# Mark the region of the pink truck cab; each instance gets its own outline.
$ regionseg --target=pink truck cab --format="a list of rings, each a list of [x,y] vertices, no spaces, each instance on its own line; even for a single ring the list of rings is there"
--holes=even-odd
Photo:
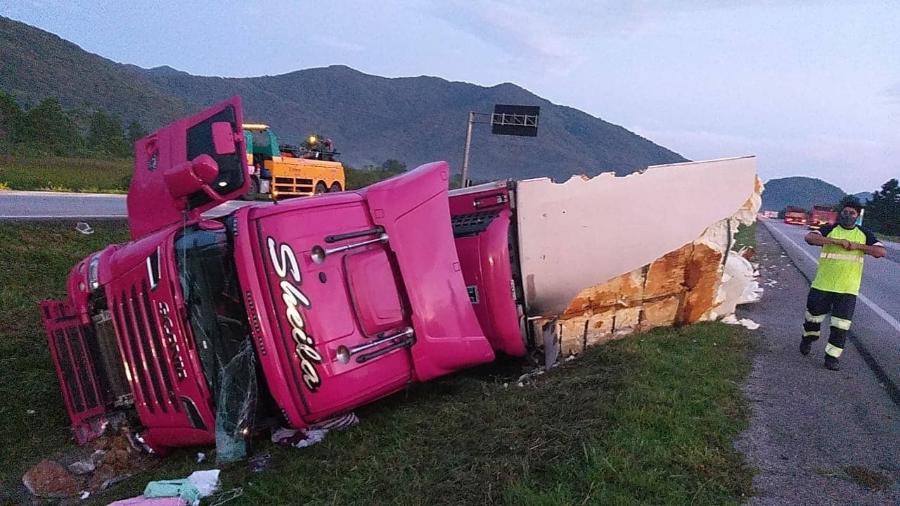
[[[213,444],[222,430],[246,436],[262,411],[274,412],[288,425],[299,429],[401,390],[411,382],[427,380],[495,359],[495,350],[514,355],[524,355],[524,313],[517,290],[517,267],[508,245],[513,232],[508,190],[503,184],[448,196],[448,165],[443,162],[432,163],[358,191],[327,194],[278,203],[248,205],[222,217],[208,218],[203,213],[248,191],[240,99],[235,97],[196,115],[173,123],[135,143],[135,170],[128,196],[128,220],[132,241],[107,247],[76,264],[68,276],[66,300],[41,302],[41,311],[64,402],[79,444],[99,436],[112,416],[127,417],[147,447],[162,452],[171,447]]]

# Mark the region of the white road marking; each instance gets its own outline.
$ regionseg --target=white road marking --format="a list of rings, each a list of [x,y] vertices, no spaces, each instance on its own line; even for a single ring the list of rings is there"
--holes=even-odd
[[[125,218],[128,216],[124,214],[115,214],[111,215],[80,215],[76,216],[62,215],[0,215],[0,220],[4,219],[15,220],[38,220],[47,219],[64,220],[87,219],[116,218]]]
[[[900,334],[900,321],[897,320],[875,303],[860,293],[857,298],[875,312],[879,316],[895,329]],[[818,260],[810,253],[805,249],[790,238],[776,227],[766,225],[768,230],[776,232],[787,241],[793,244],[814,263],[818,264]]]
[[[95,197],[121,199],[128,197],[124,194],[108,193],[89,193],[67,192],[37,191],[9,190],[0,192],[0,196],[7,197],[37,197],[41,196],[60,197]]]

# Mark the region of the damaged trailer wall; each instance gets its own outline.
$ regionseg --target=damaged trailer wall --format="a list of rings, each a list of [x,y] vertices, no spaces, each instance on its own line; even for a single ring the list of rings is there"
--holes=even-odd
[[[656,327],[714,319],[733,312],[735,304],[750,301],[759,294],[751,272],[746,275],[740,270],[749,263],[731,260],[728,274],[723,268],[738,225],[753,223],[760,205],[763,185],[756,175],[754,156],[730,159],[656,166],[624,178],[605,173],[591,179],[575,178],[558,185],[547,179],[525,180],[518,185],[518,208],[521,257],[529,315],[541,317],[533,319],[535,335],[545,335],[544,343],[567,355],[616,336]],[[549,362],[555,361],[556,350],[547,349]]]

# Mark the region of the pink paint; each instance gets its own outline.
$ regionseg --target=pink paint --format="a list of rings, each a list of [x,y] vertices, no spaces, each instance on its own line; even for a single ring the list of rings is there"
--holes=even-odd
[[[494,349],[512,356],[525,356],[526,346],[524,336],[524,312],[517,300],[517,283],[514,283],[514,267],[511,262],[510,244],[516,244],[511,235],[512,195],[505,180],[451,192],[450,208],[456,230],[455,244],[471,301],[481,327]],[[487,226],[466,228],[466,224],[486,222]]]
[[[222,153],[231,151],[220,118],[228,117],[240,124],[240,101],[235,97],[206,111],[163,128],[136,143],[136,170],[127,203],[133,242],[110,246],[76,265],[69,274],[67,302],[45,302],[43,316],[67,409],[81,443],[99,435],[98,425],[111,410],[132,409],[143,425],[142,438],[151,448],[164,453],[169,447],[211,444],[215,438],[215,398],[204,375],[199,338],[187,320],[192,313],[179,280],[176,240],[193,229],[232,236],[235,281],[245,314],[239,315],[249,330],[268,391],[292,427],[299,429],[401,390],[412,381],[423,381],[495,359],[493,346],[513,355],[522,352],[505,341],[517,316],[481,313],[501,341],[487,340],[468,296],[461,263],[450,225],[446,162],[431,163],[363,190],[296,199],[273,206],[247,206],[220,221],[203,221],[200,213],[242,193],[248,180],[223,179]],[[510,221],[507,208],[502,220],[479,240],[471,261],[496,265],[478,270],[483,283],[498,283],[509,295],[510,265],[501,261]],[[502,312],[516,309],[492,287],[485,285],[486,305]],[[99,355],[86,345],[82,353],[68,351],[74,341],[90,334],[103,343]],[[189,136],[205,124],[208,153],[193,153]],[[72,401],[87,388],[103,391],[92,405]],[[113,389],[109,382],[104,366],[123,376]],[[74,338],[58,340],[58,331],[72,331]],[[243,153],[242,136],[236,136],[236,153]],[[216,193],[219,183],[228,191]]]

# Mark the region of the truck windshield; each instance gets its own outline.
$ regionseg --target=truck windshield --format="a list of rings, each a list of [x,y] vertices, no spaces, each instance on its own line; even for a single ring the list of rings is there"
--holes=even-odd
[[[255,356],[232,253],[233,247],[230,234],[225,228],[207,229],[195,226],[186,228],[175,240],[175,254],[180,283],[189,316],[189,322],[203,370],[216,404],[216,429],[217,447],[222,454],[226,449],[220,445],[225,439],[230,449],[243,438],[253,420],[257,394],[256,385]]]

